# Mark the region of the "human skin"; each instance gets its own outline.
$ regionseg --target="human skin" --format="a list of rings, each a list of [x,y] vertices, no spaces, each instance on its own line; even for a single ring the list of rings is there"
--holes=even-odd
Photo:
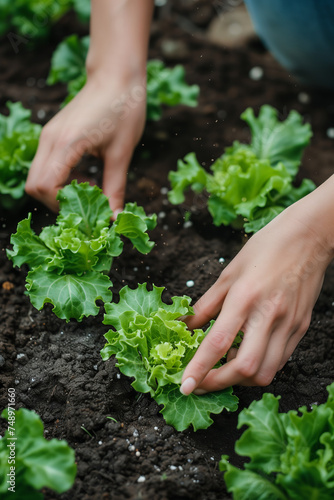
[[[313,308],[321,288],[325,271],[333,257],[334,239],[332,226],[334,181],[333,177],[309,195],[287,209],[263,229],[251,237],[244,247],[222,273],[216,282],[194,306],[195,315],[185,319],[190,329],[202,326],[211,319],[217,317],[215,324],[184,372],[182,388],[183,393],[215,391],[234,384],[253,385],[267,385],[287,361],[308,328]],[[87,60],[87,83],[78,95],[43,128],[39,147],[26,183],[26,191],[54,211],[58,211],[57,192],[66,182],[71,171],[86,151],[95,154],[104,160],[103,191],[108,197],[115,216],[123,207],[127,170],[135,147],[142,133],[145,122],[146,102],[141,93],[145,86],[148,38],[154,0],[92,0],[91,44]],[[229,349],[239,329],[244,332],[244,339],[238,352]],[[215,363],[228,352],[228,363],[218,370],[211,370]]]
[[[193,392],[197,394],[219,390],[235,385],[268,385],[288,360],[309,327],[312,310],[320,292],[326,269],[334,256],[334,231],[333,224],[334,202],[334,175],[312,193],[288,208],[262,229],[251,237],[243,248],[221,274],[215,283],[194,306],[195,315],[184,319],[190,329],[199,328],[217,315],[216,322],[186,368],[182,380],[181,392],[187,395]],[[239,350],[233,349],[229,350],[234,339],[240,330],[245,334]],[[210,370],[226,353],[228,362],[219,369]]]
[[[92,0],[91,31],[91,43],[86,63],[87,73],[87,83],[74,99],[53,118],[42,130],[39,146],[26,182],[26,192],[40,201],[54,211],[58,211],[57,193],[66,183],[72,170],[86,152],[102,158],[104,162],[103,179],[103,191],[108,198],[115,217],[123,208],[127,171],[134,149],[142,135],[146,118],[146,69],[150,22],[153,10],[153,0]]]

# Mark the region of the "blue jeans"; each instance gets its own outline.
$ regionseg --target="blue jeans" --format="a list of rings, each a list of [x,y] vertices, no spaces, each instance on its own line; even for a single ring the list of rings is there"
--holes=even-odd
[[[250,14],[256,31],[266,46],[277,60],[294,76],[303,83],[317,87],[328,88],[334,90],[334,0],[244,0]]]

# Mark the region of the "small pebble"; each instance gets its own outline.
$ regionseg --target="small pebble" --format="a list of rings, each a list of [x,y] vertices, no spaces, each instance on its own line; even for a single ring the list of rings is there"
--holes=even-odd
[[[25,354],[21,353],[19,354],[17,354],[16,359],[21,359],[25,357]]]
[[[251,79],[256,81],[261,79],[262,78],[264,73],[262,68],[257,66],[256,66],[252,68],[249,73],[249,76]]]
[[[140,476],[137,481],[138,483],[142,483],[145,482],[146,479],[145,476]]]
[[[300,103],[305,104],[306,104],[310,102],[310,95],[305,92],[300,92],[298,95],[298,99]]]
[[[135,272],[139,271],[138,270],[138,267],[134,267],[133,270]]]
[[[129,451],[131,452],[135,451],[135,446],[133,445],[129,445],[128,448]]]
[[[163,195],[166,195],[168,193],[168,189],[167,187],[163,187],[160,189],[160,193]]]
[[[223,264],[225,261],[226,260],[222,257],[220,258],[219,259],[219,263]]]
[[[46,111],[44,109],[40,109],[39,111],[38,109],[37,116],[40,119],[44,119],[46,115]]]
[[[102,441],[98,441],[98,444],[101,445],[102,445]]]
[[[193,287],[195,283],[193,280],[189,280],[186,282],[186,286],[189,287]]]
[[[137,452],[135,453],[136,457],[140,457],[141,453],[139,451],[135,451]]]
[[[166,217],[166,213],[164,211],[160,211],[162,212],[159,212],[158,217],[161,218],[161,219]]]
[[[185,223],[184,221],[183,227],[185,228],[189,228],[193,226],[193,225],[192,221],[186,221]]]
[[[98,172],[99,170],[98,166],[94,165],[91,165],[88,169],[89,173],[94,174]]]
[[[330,127],[332,128],[328,128],[326,134],[327,132],[327,137],[331,139],[334,139],[334,127]]]

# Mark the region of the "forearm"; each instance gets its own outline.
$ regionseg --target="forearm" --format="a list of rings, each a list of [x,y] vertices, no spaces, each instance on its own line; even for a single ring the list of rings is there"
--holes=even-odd
[[[92,0],[92,9],[90,30],[91,34],[91,42],[86,64],[88,76],[98,73],[102,76],[110,74],[114,69],[120,75],[131,78],[138,78],[145,77],[150,27],[153,9],[153,0]]]

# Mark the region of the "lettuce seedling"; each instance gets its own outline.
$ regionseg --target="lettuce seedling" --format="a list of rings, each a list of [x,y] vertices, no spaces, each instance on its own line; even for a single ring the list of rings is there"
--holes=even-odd
[[[189,86],[185,81],[185,70],[180,64],[172,68],[167,68],[162,61],[156,60],[150,60],[147,65],[147,120],[158,120],[162,115],[162,105],[173,106],[181,104],[192,107],[197,106],[197,102],[200,88],[196,85]],[[58,45],[52,57],[50,70],[47,82],[50,85],[60,82],[68,84],[68,95],[62,105],[63,106],[70,102],[86,83],[86,73],[85,62],[89,47],[90,37],[79,38],[77,35],[71,35]]]
[[[90,0],[63,0],[59,1],[49,0],[17,0],[14,2],[11,0],[1,0],[0,36],[11,30],[15,30],[15,33],[9,33],[9,39],[18,44],[25,44],[31,40],[37,40],[45,38],[49,35],[52,26],[72,8],[77,14],[79,19],[84,22],[88,22],[90,15]]]
[[[112,283],[107,274],[110,270],[113,259],[121,254],[123,249],[122,235],[128,238],[139,252],[146,254],[153,248],[154,243],[150,241],[147,232],[156,226],[156,215],[147,216],[142,208],[133,203],[126,204],[124,211],[118,215],[115,222],[110,226],[111,209],[107,198],[97,186],[91,186],[87,183],[78,184],[76,180],[59,191],[57,197],[60,209],[56,224],[44,227],[38,237],[31,228],[31,214],[18,224],[17,232],[11,236],[12,250],[7,250],[7,255],[17,267],[27,264],[30,268],[26,281],[26,289],[32,303],[38,310],[42,309],[45,303],[52,303],[53,311],[59,318],[68,320],[72,318],[81,321],[84,316],[95,315],[100,311],[96,304],[96,300],[110,301],[112,297],[111,287]]]
[[[119,303],[105,303],[106,312],[103,323],[114,328],[105,334],[107,342],[101,353],[103,360],[107,360],[112,355],[116,355],[118,366],[122,373],[135,379],[131,384],[137,391],[150,394],[158,404],[165,405],[161,411],[166,422],[181,431],[192,425],[194,430],[207,428],[213,423],[209,413],[219,414],[224,408],[228,411],[236,411],[238,404],[238,398],[232,394],[232,388],[199,396],[192,394],[185,396],[180,393],[181,378],[185,368],[195,353],[211,326],[205,331],[198,329],[191,333],[184,322],[177,319],[181,316],[194,314],[190,305],[191,299],[187,296],[173,297],[171,305],[164,303],[161,298],[164,288],[153,286],[153,291],[148,291],[145,284],[140,284],[137,289],[132,290],[127,286],[121,289]]]
[[[302,124],[302,117],[295,111],[291,111],[286,120],[281,123],[277,117],[277,110],[267,105],[263,105],[257,119],[252,109],[248,108],[240,117],[250,125],[252,136],[251,144],[245,144],[235,141],[231,147],[226,148],[224,154],[211,165],[212,174],[208,173],[199,163],[194,152],[189,154],[182,160],[178,161],[177,170],[170,172],[169,177],[172,188],[168,195],[171,203],[180,204],[185,200],[184,191],[189,187],[198,194],[204,190],[208,193],[208,209],[216,226],[231,225],[235,228],[244,227],[246,232],[257,232],[287,207],[313,190],[315,186],[311,180],[305,178],[297,189],[292,185],[298,170],[304,148],[309,143],[311,132],[309,124]]]
[[[240,469],[230,464],[228,455],[223,455],[220,464],[220,469],[225,472],[225,480],[228,491],[232,493],[234,500],[298,500],[313,499],[330,500],[334,498],[334,383],[327,387],[329,395],[326,403],[319,405],[313,405],[311,412],[304,406],[297,411],[290,411],[286,413],[279,413],[278,408],[280,398],[268,393],[264,394],[260,401],[253,401],[248,409],[243,409],[239,416],[238,427],[247,426],[241,437],[235,444],[235,452],[244,457],[248,457],[249,461],[244,465],[244,469]]]
[[[0,441],[0,496],[2,500],[43,500],[44,496],[39,490],[43,488],[49,488],[61,494],[71,488],[74,482],[77,470],[74,450],[69,447],[66,441],[57,439],[47,440],[43,437],[44,427],[40,418],[35,412],[22,408],[16,411],[7,408],[2,413],[2,417],[7,419],[9,424],[4,436]]]
[[[41,128],[40,124],[30,123],[31,111],[24,108],[20,102],[13,103],[7,101],[7,106],[10,112],[8,116],[0,115],[0,206],[9,210],[18,206],[24,198],[25,194],[24,189],[27,175],[37,149]]]

